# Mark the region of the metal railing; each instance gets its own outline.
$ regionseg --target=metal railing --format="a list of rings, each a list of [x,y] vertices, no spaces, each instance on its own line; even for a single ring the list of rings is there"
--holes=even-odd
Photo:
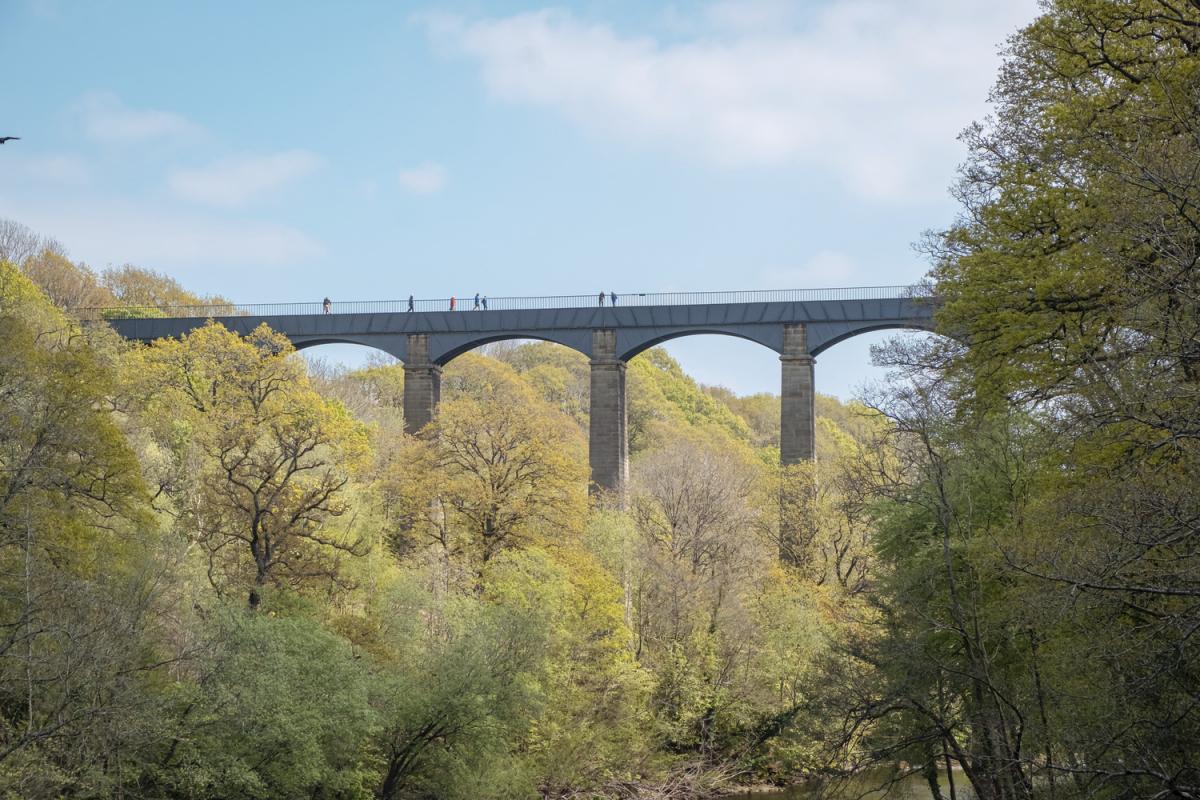
[[[481,297],[477,307],[473,295],[466,297],[404,300],[332,301],[327,311],[322,302],[251,304],[217,304],[186,306],[126,306],[77,309],[84,318],[124,319],[139,318],[205,318],[244,316],[266,317],[273,316],[415,312],[455,312],[602,307],[701,305],[744,303],[867,300],[919,298],[932,297],[931,287],[926,284],[902,286],[844,287],[836,288],[707,292],[613,293],[530,297]]]

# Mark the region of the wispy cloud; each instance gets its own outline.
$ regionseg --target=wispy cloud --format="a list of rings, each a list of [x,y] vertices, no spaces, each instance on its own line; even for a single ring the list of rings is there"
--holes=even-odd
[[[429,194],[438,192],[444,188],[447,180],[446,169],[441,165],[430,161],[417,166],[401,170],[398,175],[398,179],[401,186],[411,192],[419,194]]]
[[[182,115],[172,112],[160,110],[130,108],[116,95],[110,92],[93,92],[84,96],[78,105],[85,134],[93,140],[106,143],[138,143],[158,139],[195,135],[201,132],[201,128]]]
[[[287,184],[309,175],[324,163],[321,157],[307,150],[290,150],[273,154],[240,156],[221,159],[206,166],[195,168],[177,168],[169,172],[167,179],[169,188],[180,198],[223,207],[242,206]]]
[[[73,257],[99,266],[129,262],[152,267],[255,265],[270,266],[305,262],[323,255],[326,249],[311,236],[291,226],[255,220],[222,220],[203,215],[173,212],[119,201],[78,203],[74,204],[13,202],[0,196],[0,217],[15,219],[64,243]]]
[[[609,24],[584,20],[568,11],[546,10],[486,20],[429,14],[423,20],[433,41],[445,52],[478,61],[482,80],[496,99],[552,108],[588,131],[684,154],[727,168],[801,165],[828,169],[857,195],[894,200],[928,188],[930,168],[947,176],[960,154],[954,137],[968,122],[986,112],[985,100],[999,60],[987,58],[1017,26],[1036,15],[1036,0],[998,3],[981,0],[916,0],[904,4],[865,0],[839,0],[806,12],[803,4],[761,0],[747,4],[714,3],[699,18],[704,31],[664,38],[621,33]]]

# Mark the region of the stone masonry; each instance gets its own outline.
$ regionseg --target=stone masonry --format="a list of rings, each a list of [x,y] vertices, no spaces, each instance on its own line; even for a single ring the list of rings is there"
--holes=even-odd
[[[441,367],[429,361],[428,352],[428,336],[424,334],[408,334],[407,339],[407,359],[404,363],[404,387],[403,400],[405,427],[406,433],[415,435],[433,420],[440,397]]]
[[[589,456],[591,474],[590,491],[610,493],[619,505],[625,505],[628,479],[628,441],[626,395],[626,363],[617,357],[617,338],[614,329],[593,330],[590,382],[590,411]]]
[[[809,353],[807,343],[807,332],[805,324],[786,324],[784,328],[783,352],[780,359],[782,364],[781,399],[781,434],[780,449],[781,463],[785,465],[812,460],[815,456],[814,359]]]

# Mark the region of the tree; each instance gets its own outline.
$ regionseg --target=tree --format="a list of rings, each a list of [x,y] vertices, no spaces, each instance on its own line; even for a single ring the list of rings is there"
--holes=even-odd
[[[247,589],[250,606],[257,609],[266,584],[297,586],[319,580],[339,582],[339,554],[362,555],[368,544],[364,537],[332,524],[349,510],[344,497],[350,474],[363,463],[368,453],[365,430],[338,404],[322,399],[307,383],[302,367],[285,338],[262,325],[244,340],[214,322],[178,340],[160,340],[137,355],[133,367],[140,375],[144,417],[171,458],[159,475],[159,491],[171,499],[169,510],[184,532],[204,547],[210,557],[209,574],[215,585],[231,584]]]
[[[574,350],[550,342],[539,342],[521,346],[500,354],[499,359],[513,366],[545,401],[575,420],[582,428],[586,429],[589,401],[589,369],[586,357]]]
[[[635,581],[636,636],[635,656],[656,671],[657,681],[653,702],[670,746],[694,751],[711,759],[724,744],[721,720],[741,698],[736,688],[753,636],[749,626],[746,587],[774,558],[755,535],[753,494],[756,471],[750,461],[731,459],[729,452],[701,442],[686,442],[642,457],[637,466],[631,510],[641,536]]]
[[[753,444],[757,447],[778,449],[781,429],[779,399],[777,395],[762,393],[746,396],[738,396],[732,391],[722,386],[704,386],[703,391],[721,402],[746,422],[753,435]]]
[[[208,306],[218,307],[232,305],[229,301],[219,296],[201,296],[185,290],[176,280],[159,272],[126,264],[119,268],[111,268],[104,271],[101,277],[101,284],[123,305],[133,307],[156,307],[179,306],[201,307]],[[214,314],[221,310],[216,308]]]
[[[387,594],[377,609],[385,621],[381,638],[389,656],[382,663],[374,702],[385,728],[375,744],[383,765],[376,795],[384,800],[409,796],[473,796],[470,787],[502,795],[505,782],[519,780],[524,794],[531,791],[532,776],[506,768],[541,706],[539,678],[544,665],[546,638],[545,618],[540,610],[483,602],[472,596],[432,594],[407,578]]]
[[[314,798],[325,797],[364,800],[372,796],[379,765],[371,756],[371,739],[380,733],[380,722],[369,700],[376,685],[366,666],[346,641],[303,616],[246,615],[240,608],[219,608],[207,624],[205,656],[192,664],[172,694],[171,714],[165,714],[154,739],[143,744],[123,786],[130,795],[164,797]]]
[[[431,536],[449,557],[459,558],[482,578],[491,559],[504,550],[579,532],[587,507],[582,435],[569,419],[539,400],[509,367],[470,355],[461,357],[443,385],[450,398],[444,401],[425,441],[413,443],[400,465],[401,528],[407,535]]]
[[[42,237],[26,226],[13,220],[0,219],[0,262],[8,262],[19,267],[28,259],[46,252],[61,256],[64,251],[62,245],[53,239]]]
[[[113,305],[116,301],[111,292],[101,285],[95,273],[83,264],[74,264],[62,255],[48,249],[24,259],[22,268],[25,274],[44,291],[58,307],[81,316],[98,308]]]
[[[158,550],[139,466],[107,406],[114,378],[81,331],[9,263],[0,263],[0,708],[0,791],[26,797],[56,797],[73,791],[102,793],[107,780],[95,763],[138,741],[151,726],[158,699],[149,689],[157,672],[178,656],[152,636],[170,566],[154,560]]]
[[[924,357],[927,371],[955,389],[961,437],[1013,415],[1013,406],[1036,420],[1036,435],[1052,447],[1036,462],[1037,488],[1012,515],[1013,523],[1043,535],[1000,541],[1004,567],[1073,612],[1056,621],[1054,637],[1035,631],[1039,657],[1064,672],[1038,675],[1045,692],[1071,697],[1078,679],[1064,667],[1068,642],[1096,688],[1044,737],[1041,758],[1082,792],[1188,796],[1200,785],[1196,770],[1200,699],[1194,631],[1200,620],[1195,491],[1200,465],[1200,302],[1200,233],[1200,130],[1195,112],[1200,51],[1200,6],[1163,0],[1060,0],[1014,39],[994,95],[997,117],[965,134],[972,152],[957,190],[965,211],[952,227],[929,238],[938,293],[946,299],[939,323],[965,341]],[[1036,704],[1022,710],[1030,720],[1044,716]],[[1052,705],[1044,718],[1055,724]]]

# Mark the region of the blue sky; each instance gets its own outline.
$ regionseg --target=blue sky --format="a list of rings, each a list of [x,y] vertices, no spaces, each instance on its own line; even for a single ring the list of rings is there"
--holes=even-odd
[[[167,272],[194,290],[248,302],[459,296],[775,288],[904,284],[918,279],[927,267],[911,247],[923,230],[947,224],[956,210],[946,190],[964,153],[957,132],[983,114],[1004,38],[1036,14],[1035,0],[749,0],[711,3],[585,2],[548,6],[537,3],[91,2],[0,0],[0,47],[6,67],[0,87],[0,134],[23,137],[0,148],[0,214],[63,241],[72,256],[97,268],[129,262]],[[706,335],[668,345],[697,378],[745,392],[778,390],[778,357],[748,342]],[[879,335],[844,342],[823,355],[817,366],[818,389],[847,397],[872,376],[867,348]],[[327,355],[353,360],[348,348]]]

